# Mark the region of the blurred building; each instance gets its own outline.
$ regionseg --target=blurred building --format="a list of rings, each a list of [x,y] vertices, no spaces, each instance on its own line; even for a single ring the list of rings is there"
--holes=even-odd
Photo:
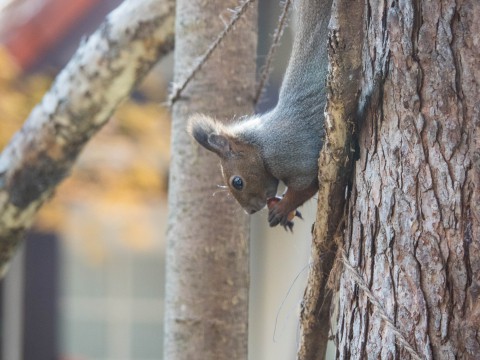
[[[135,94],[143,103],[128,102],[118,111],[114,118],[87,147],[77,164],[73,175],[58,190],[54,201],[42,210],[37,223],[14,262],[10,271],[0,288],[0,353],[3,360],[29,359],[107,360],[133,359],[138,360],[161,359],[163,351],[163,320],[165,232],[169,134],[168,112],[157,105],[164,100],[171,74],[171,58],[160,65]],[[266,212],[252,217],[251,257],[250,360],[285,360],[294,358],[297,346],[299,306],[307,277],[311,227],[315,209],[315,201],[311,201],[302,211],[306,221],[295,223],[295,238],[279,228],[267,228]],[[21,78],[38,74],[55,74],[66,64],[83,37],[93,32],[105,17],[122,0],[0,0],[0,46],[6,49],[19,68]],[[259,65],[263,61],[280,12],[277,0],[260,1]],[[275,105],[278,90],[289,53],[290,33],[288,29],[274,65],[275,72],[270,80],[270,85],[259,107],[263,111]],[[141,115],[142,122],[135,121]]]

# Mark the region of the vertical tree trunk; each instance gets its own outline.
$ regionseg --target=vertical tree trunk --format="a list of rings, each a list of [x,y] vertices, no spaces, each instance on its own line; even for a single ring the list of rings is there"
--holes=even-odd
[[[360,158],[356,163],[343,246],[347,254],[348,262],[358,270],[366,286],[380,303],[374,306],[349,269],[345,268],[339,282],[339,311],[336,337],[338,359],[407,359],[411,356],[379,315],[380,306],[393,322],[393,327],[403,335],[421,359],[478,359],[480,355],[480,150],[479,146],[480,52],[480,4],[479,0],[441,1],[417,0],[397,1],[387,0],[366,3],[366,28],[363,59],[364,77],[363,93],[366,109],[359,135]]]
[[[190,84],[173,108],[172,158],[169,197],[169,219],[167,261],[167,285],[165,343],[165,358],[170,360],[181,359],[247,359],[249,260],[248,218],[233,198],[224,192],[213,196],[218,191],[217,184],[223,184],[217,156],[195,144],[186,132],[186,122],[189,115],[199,112],[205,113],[227,121],[235,116],[252,112],[255,81],[256,23],[256,6],[252,6]],[[219,17],[228,17],[227,8],[233,8],[239,4],[237,0],[177,0],[175,63],[175,82],[181,82],[223,28],[224,24]]]

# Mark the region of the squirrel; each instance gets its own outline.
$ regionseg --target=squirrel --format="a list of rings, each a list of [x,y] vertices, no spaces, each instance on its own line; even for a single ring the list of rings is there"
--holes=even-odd
[[[276,196],[279,180],[288,187],[282,199],[269,208],[268,222],[272,227],[279,224],[291,230],[293,224],[289,219],[289,215],[318,192],[318,158],[323,142],[324,111],[326,100],[325,86],[327,70],[327,28],[331,8],[332,0],[299,0],[294,2],[296,9],[296,30],[291,55],[280,91],[277,105],[269,112],[245,117],[230,124],[223,124],[206,115],[198,114],[191,116],[188,122],[188,131],[201,146],[219,155],[224,180],[232,194],[247,213],[252,214],[265,207],[267,200]]]

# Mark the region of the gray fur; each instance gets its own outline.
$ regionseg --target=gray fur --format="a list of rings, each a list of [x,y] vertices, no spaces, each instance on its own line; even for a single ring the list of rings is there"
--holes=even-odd
[[[253,213],[261,209],[269,199],[276,195],[278,180],[283,181],[288,187],[291,195],[288,201],[284,198],[270,210],[269,219],[271,227],[279,223],[289,227],[288,214],[309,199],[315,189],[318,170],[318,157],[322,146],[324,115],[326,97],[325,86],[327,70],[327,24],[330,14],[332,0],[297,0],[293,2],[296,9],[296,33],[291,56],[280,92],[278,103],[274,109],[267,113],[244,118],[233,124],[225,125],[203,115],[193,115],[189,122],[189,132],[204,147],[220,156],[223,177],[232,194],[248,213]],[[230,182],[236,176],[240,176],[246,185],[242,190],[235,189]]]
[[[294,2],[296,9],[296,33],[291,56],[280,92],[278,105],[272,110],[260,116],[254,116],[234,126],[230,129],[247,142],[258,144],[262,150],[266,167],[274,177],[283,181],[286,185],[295,189],[302,189],[310,185],[318,175],[318,157],[322,146],[324,117],[324,110],[326,99],[325,85],[327,72],[327,46],[328,24],[332,0],[303,0]]]

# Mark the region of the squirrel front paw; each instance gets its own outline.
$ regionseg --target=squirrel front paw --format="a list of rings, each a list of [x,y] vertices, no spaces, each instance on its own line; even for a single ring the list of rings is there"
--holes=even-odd
[[[283,226],[287,230],[293,231],[294,222],[292,221],[295,216],[302,218],[300,211],[289,209],[285,201],[281,201],[281,198],[275,197],[267,200],[269,211],[269,215],[268,220],[271,227],[273,227],[279,224]]]
[[[293,228],[293,222],[289,221],[288,218],[289,212],[285,212],[285,211],[281,206],[277,204],[269,210],[269,214],[268,219],[270,226],[273,227],[279,224],[280,224],[285,227],[287,227],[287,225],[290,230]]]

